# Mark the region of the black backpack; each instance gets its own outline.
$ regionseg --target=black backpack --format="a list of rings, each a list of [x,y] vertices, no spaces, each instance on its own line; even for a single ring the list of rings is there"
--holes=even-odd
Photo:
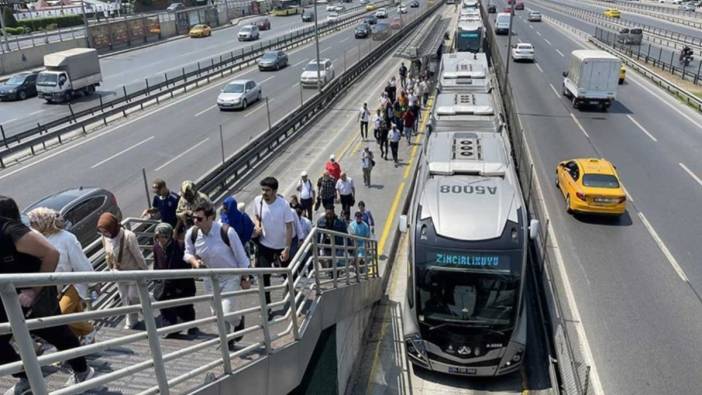
[[[220,236],[223,242],[229,247],[231,247],[230,242],[229,236],[228,235],[229,225],[227,224],[222,224],[220,228]],[[193,245],[194,246],[198,235],[200,230],[198,226],[193,226],[192,229],[191,236],[190,238]]]
[[[0,218],[0,273],[25,273],[38,272],[42,262],[37,258],[27,254],[21,253],[17,251],[14,242],[8,233],[8,226],[15,224],[17,222],[7,218]]]

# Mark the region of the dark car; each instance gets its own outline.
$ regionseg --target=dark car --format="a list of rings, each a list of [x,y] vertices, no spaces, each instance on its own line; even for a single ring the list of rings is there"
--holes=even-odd
[[[84,247],[88,245],[98,237],[97,230],[97,222],[100,215],[105,212],[110,212],[122,221],[122,214],[114,195],[105,189],[93,187],[80,187],[62,191],[48,196],[34,203],[22,211],[25,214],[35,208],[44,207],[57,211],[65,220],[65,229],[73,233]]]
[[[374,41],[381,41],[386,39],[390,36],[391,32],[389,23],[383,22],[372,26],[372,30],[371,34]]]
[[[355,38],[368,38],[371,32],[371,30],[370,25],[366,23],[361,24],[355,28],[354,34]]]
[[[487,12],[491,14],[493,14],[497,12],[496,5],[494,4],[489,4],[487,8]]]
[[[260,30],[264,31],[265,30],[270,30],[271,28],[271,24],[269,19],[267,18],[263,18],[256,21],[256,24],[259,29]]]
[[[375,15],[368,15],[370,16],[366,16],[363,20],[364,23],[370,25],[374,25],[377,23],[378,19]]]
[[[272,50],[270,51],[266,51],[261,58],[258,59],[258,66],[259,70],[278,70],[288,65],[288,56],[284,51],[280,50]]]
[[[182,3],[173,3],[169,5],[166,10],[169,12],[174,12],[176,11],[185,9],[185,5]]]
[[[523,2],[517,2],[515,6],[515,10],[524,10],[524,6],[525,7]]]
[[[0,85],[0,100],[23,100],[29,97],[37,96],[36,84],[35,86],[38,72],[24,72],[13,75],[5,82]]]
[[[305,22],[313,22],[315,17],[315,15],[313,11],[308,10],[304,10],[302,14],[302,21]]]
[[[410,2],[410,7],[413,8],[418,8],[419,6],[420,5],[418,0],[414,0]]]

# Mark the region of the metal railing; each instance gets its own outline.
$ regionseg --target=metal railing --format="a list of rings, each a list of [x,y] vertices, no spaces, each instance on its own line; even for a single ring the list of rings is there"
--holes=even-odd
[[[27,151],[35,156],[37,150],[46,149],[47,143],[53,140],[58,144],[62,144],[65,135],[77,132],[87,133],[86,128],[91,125],[102,123],[106,126],[109,118],[120,114],[124,117],[135,108],[142,109],[151,102],[158,104],[160,100],[174,97],[175,92],[185,92],[202,84],[248,66],[252,63],[265,51],[272,48],[283,49],[301,45],[314,38],[314,27],[306,28],[236,51],[231,51],[184,68],[174,74],[164,73],[163,79],[155,77],[156,81],[145,79],[144,86],[131,87],[129,91],[126,86],[121,87],[122,94],[109,101],[103,101],[102,96],[98,96],[99,104],[75,112],[72,105],[67,105],[71,114],[49,122],[9,136],[4,126],[0,124],[0,133],[2,137],[1,143],[5,148],[0,151],[0,168],[4,168],[7,157]],[[320,34],[326,35],[346,28],[363,17],[364,13],[350,15],[336,23],[322,22],[319,30]]]
[[[554,280],[558,277],[555,272],[556,262],[554,245],[549,241],[553,237],[550,221],[538,179],[535,173],[535,165],[526,140],[527,131],[518,119],[516,101],[510,82],[505,76],[505,62],[504,58],[507,48],[499,45],[492,26],[488,24],[486,39],[493,68],[496,74],[497,84],[504,108],[505,120],[512,145],[512,152],[521,187],[530,219],[536,219],[542,224],[539,234],[534,243],[530,243],[530,268],[538,284],[543,285],[543,293],[536,291],[540,299],[539,305],[545,307],[544,330],[551,340],[549,353],[552,357],[551,362],[556,365],[557,371],[550,369],[551,380],[553,384],[559,383],[561,393],[583,395],[593,394],[590,384],[590,368],[578,348],[579,343],[573,338],[575,329],[572,322],[562,314],[567,308],[567,303],[562,298],[562,291]]]
[[[77,273],[43,273],[3,275],[0,279],[0,295],[10,322],[0,324],[0,334],[12,334],[22,361],[0,365],[0,377],[25,370],[34,395],[53,394],[71,394],[128,380],[136,372],[153,368],[153,380],[141,394],[184,392],[180,385],[193,384],[192,379],[222,367],[224,375],[232,374],[234,359],[245,365],[254,364],[274,351],[302,338],[319,296],[330,290],[353,285],[379,276],[377,241],[315,227],[300,247],[287,268],[211,269]],[[40,286],[58,286],[78,282],[86,283],[109,282],[131,282],[139,288],[140,304],[107,308],[57,316],[26,319],[19,303],[17,289]],[[68,350],[37,356],[31,334],[32,330],[91,320],[119,319],[127,313],[143,313],[146,332],[132,333]],[[49,388],[43,377],[41,367],[96,353],[117,346],[127,346],[146,341],[152,354],[143,360],[72,386]],[[148,291],[149,283],[158,279],[209,279],[212,283],[212,293],[190,297],[155,302]],[[158,327],[154,314],[156,310],[194,304],[210,303],[213,313],[190,322]],[[208,324],[215,325],[217,337],[164,353],[160,336]],[[201,356],[209,350],[214,359],[175,377],[168,375],[166,364],[197,354]],[[229,276],[249,275],[257,278],[252,288],[226,292],[221,289],[219,282]],[[229,333],[225,324],[226,319],[241,315],[260,316],[260,322]],[[228,350],[227,342],[244,335],[263,336],[236,352]],[[222,298],[244,298],[248,303],[235,311],[225,313],[222,306]],[[264,275],[283,275],[282,283],[264,287]],[[269,321],[268,308],[283,310],[283,316]],[[265,293],[270,292],[273,297],[276,292],[282,295],[280,299],[267,304]],[[362,241],[364,250],[359,249]]]
[[[654,16],[662,13],[666,14],[683,16],[694,19],[700,19],[702,16],[696,12],[690,11],[686,11],[676,8],[661,6],[650,4],[646,4],[629,1],[624,1],[618,0],[612,1],[596,0],[596,2],[609,4],[614,3],[619,7],[625,9],[651,11],[655,12]],[[647,15],[651,15],[648,12]]]

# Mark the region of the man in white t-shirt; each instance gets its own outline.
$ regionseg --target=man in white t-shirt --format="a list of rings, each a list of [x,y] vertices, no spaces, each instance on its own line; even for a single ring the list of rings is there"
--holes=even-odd
[[[350,215],[350,208],[354,206],[355,202],[355,187],[352,178],[347,176],[346,172],[342,172],[340,177],[336,184],[336,188],[338,195],[338,199],[340,200],[342,207],[342,214],[347,220]]]
[[[287,200],[277,194],[278,182],[274,177],[265,177],[260,183],[262,194],[254,199],[254,237],[259,237],[256,255],[256,267],[273,267],[277,265],[286,266],[289,260],[293,236],[295,232],[293,228],[294,224],[294,217]],[[264,275],[264,287],[270,287],[270,275]],[[270,293],[266,292],[266,302],[270,304]],[[272,313],[269,309],[269,319],[273,318]]]
[[[316,197],[316,193],[313,185],[311,181],[308,177],[308,173],[304,170],[301,174],[301,177],[296,188],[299,194],[300,202],[304,215],[311,219],[312,217],[314,201]]]
[[[359,112],[360,127],[361,135],[362,140],[367,140],[368,130],[368,122],[369,124],[371,114],[366,103],[365,102]]]

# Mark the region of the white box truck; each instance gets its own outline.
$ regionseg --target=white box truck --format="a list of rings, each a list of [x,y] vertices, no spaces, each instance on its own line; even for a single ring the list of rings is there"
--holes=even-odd
[[[563,73],[563,95],[570,99],[574,108],[578,108],[581,105],[599,105],[605,112],[615,99],[618,85],[621,62],[619,58],[601,50],[576,50],[571,53],[569,70]]]
[[[509,13],[498,13],[496,17],[495,24],[495,34],[499,35],[502,34],[509,34],[511,14]]]
[[[77,94],[89,95],[95,93],[95,87],[101,83],[102,79],[98,55],[96,50],[91,48],[76,48],[50,54],[44,55],[44,64],[45,70],[39,73],[36,84],[39,97],[43,98],[48,102],[58,102],[69,101]]]

